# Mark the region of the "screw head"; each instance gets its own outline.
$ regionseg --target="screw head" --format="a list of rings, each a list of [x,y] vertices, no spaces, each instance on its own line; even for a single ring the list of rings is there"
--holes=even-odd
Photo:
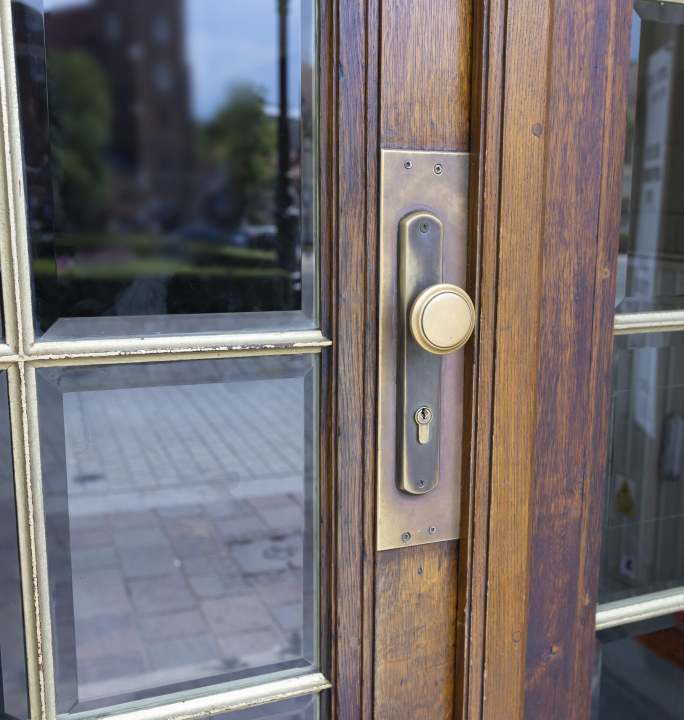
[[[429,531],[430,534],[435,534],[437,530],[436,526],[432,525],[434,526],[430,526]]]
[[[429,224],[427,221],[423,221],[422,223],[421,221],[419,228],[422,233],[427,233],[429,229]]]
[[[412,161],[407,159],[404,163],[404,167],[407,169],[411,169],[412,167]]]
[[[423,478],[419,478],[417,482],[418,487],[422,488],[425,487],[426,483],[426,480]]]
[[[434,165],[434,171],[436,175],[441,175],[443,170],[442,165],[438,163]]]
[[[411,538],[411,534],[408,532],[404,532],[401,538],[404,543],[409,542]]]

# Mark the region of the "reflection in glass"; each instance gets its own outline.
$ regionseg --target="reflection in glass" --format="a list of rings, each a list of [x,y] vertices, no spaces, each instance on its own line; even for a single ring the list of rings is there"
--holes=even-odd
[[[77,712],[277,671],[315,665],[314,532],[315,497],[313,465],[313,359],[309,356],[270,357],[38,370],[39,413],[58,713]]]
[[[616,303],[618,313],[678,309],[684,309],[684,140],[684,5],[634,0],[628,95],[627,123]]]
[[[312,327],[313,311],[313,222],[312,3],[304,0],[12,0],[36,313],[36,334],[46,339],[187,332],[220,332],[244,329]],[[269,312],[269,317],[254,321],[254,311]],[[192,315],[192,323],[175,321],[182,315]]]
[[[598,632],[594,670],[592,704],[592,720],[684,720],[684,613],[678,613]]]
[[[684,585],[684,332],[615,336],[614,348],[607,484],[605,493],[599,601],[603,603]]]
[[[25,651],[16,512],[8,397],[7,372],[3,370],[0,374],[0,454],[2,458],[0,465],[0,718],[29,718]]]
[[[218,720],[316,720],[319,716],[319,709],[318,696],[305,696],[238,711],[212,716]]]

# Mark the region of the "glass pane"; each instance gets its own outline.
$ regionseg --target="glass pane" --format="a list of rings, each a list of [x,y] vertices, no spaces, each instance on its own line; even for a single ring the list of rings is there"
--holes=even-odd
[[[320,717],[318,696],[305,696],[238,711],[212,716],[218,720],[316,720]]]
[[[684,585],[684,332],[616,336],[614,345],[609,456],[604,511],[599,602],[607,602]]]
[[[39,414],[58,713],[77,712],[279,671],[307,668],[316,664],[316,494],[313,471],[315,370],[313,356],[278,356],[274,357],[38,369]]]
[[[34,290],[36,335],[48,339],[313,327],[314,215],[313,128],[313,0],[12,0],[15,47],[23,138]]]
[[[23,620],[14,483],[11,458],[12,454],[8,398],[7,371],[0,371],[0,456],[4,459],[0,466],[0,718],[11,717],[24,719],[29,717]]]
[[[628,97],[627,124],[616,304],[618,313],[684,308],[684,157],[682,141],[684,137],[684,6],[635,0],[633,19]]]
[[[594,674],[592,705],[592,720],[684,720],[684,614],[680,613],[615,628],[597,633],[597,646]]]

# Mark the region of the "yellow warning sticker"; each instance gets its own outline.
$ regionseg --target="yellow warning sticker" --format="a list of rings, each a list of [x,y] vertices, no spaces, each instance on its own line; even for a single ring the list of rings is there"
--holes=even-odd
[[[627,480],[625,480],[618,491],[616,498],[615,507],[618,512],[632,519],[635,517],[635,504]]]

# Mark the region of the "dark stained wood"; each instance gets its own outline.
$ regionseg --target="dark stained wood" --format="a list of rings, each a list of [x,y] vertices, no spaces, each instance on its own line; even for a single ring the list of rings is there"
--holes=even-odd
[[[337,190],[333,170],[336,164],[337,152],[335,124],[337,45],[337,29],[334,3],[321,3],[319,7],[318,43],[319,49],[319,81],[318,88],[319,134],[320,242],[320,255],[319,266],[321,282],[320,319],[322,332],[332,338],[335,327],[336,285],[336,250],[334,240],[336,233],[336,204]],[[335,650],[335,631],[337,624],[338,599],[336,594],[335,495],[334,453],[335,415],[336,408],[334,402],[335,352],[327,348],[321,355],[320,432],[319,444],[320,460],[320,561],[319,565],[320,599],[320,646],[321,668],[326,677],[337,686],[345,680],[344,674],[338,672],[337,656]],[[334,694],[329,690],[321,694],[321,718],[333,718]]]
[[[532,486],[538,380],[540,291],[543,239],[544,164],[547,139],[547,74],[545,62],[537,60],[546,57],[550,2],[509,2],[506,13],[505,93],[503,102],[502,139],[499,172],[498,252],[496,282],[497,305],[489,310],[496,317],[491,455],[487,599],[485,623],[483,717],[519,719],[523,716],[529,557],[529,508]]]
[[[323,693],[322,716],[342,719],[371,718],[373,677],[374,519],[374,463],[376,315],[376,257],[377,165],[377,81],[378,5],[371,0],[336,0],[320,4],[319,79],[321,266],[321,322],[324,333],[333,340],[333,347],[321,356],[321,653],[323,670],[334,686],[333,692]]]
[[[470,487],[465,487],[461,564],[459,612],[464,625],[457,693],[461,718],[588,718],[600,533],[601,499],[605,465],[615,266],[618,237],[628,55],[629,2],[603,3],[599,0],[489,0],[476,9],[474,34],[473,135],[474,173],[471,182],[471,256],[480,263],[479,314],[471,442],[474,461]]]
[[[470,143],[470,109],[472,4],[463,0],[382,0],[381,91],[381,146],[387,148],[459,150],[467,151]]]
[[[453,717],[456,668],[456,638],[458,541],[378,552],[376,566],[374,717],[398,720],[420,718],[440,719]],[[470,139],[470,49],[472,26],[472,6],[469,0],[382,0],[381,14],[382,36],[380,59],[380,147],[433,150],[468,151]],[[468,452],[463,467],[468,468]]]
[[[631,3],[622,0],[616,2],[555,0],[549,107],[549,121],[554,131],[549,144],[545,214],[544,277],[540,323],[541,353],[531,561],[525,716],[529,718],[589,718],[591,673],[601,531],[601,504],[605,474],[613,327],[625,127]]]
[[[462,512],[458,590],[458,607],[456,711],[463,720],[481,717],[483,686],[489,520],[491,437],[495,344],[496,290],[498,247],[497,239],[499,216],[501,112],[505,21],[505,2],[501,0],[474,3],[473,34],[472,128],[469,227],[469,290],[479,322],[476,326],[466,359],[472,370],[465,373],[464,399],[471,401],[464,417],[464,446],[470,449],[465,455],[462,478]]]
[[[366,283],[365,372],[365,403],[364,426],[365,433],[364,466],[363,530],[364,540],[364,605],[363,666],[364,680],[362,696],[362,717],[371,720],[374,716],[375,570],[375,520],[377,441],[377,402],[378,348],[377,339],[378,297],[378,263],[379,257],[378,240],[379,224],[378,220],[379,198],[378,193],[379,129],[379,64],[377,60],[379,54],[380,0],[371,0],[367,5],[368,42],[367,47],[368,66],[366,74],[366,89],[369,100],[366,111],[366,168],[368,180],[366,187],[366,255],[365,278]]]
[[[378,552],[376,571],[376,626],[387,630],[376,635],[376,674],[385,682],[376,682],[375,693],[376,718],[391,718],[395,720],[436,720],[453,717],[453,702],[455,670],[456,619],[454,609],[457,579],[458,541],[447,542]]]
[[[322,641],[324,670],[336,687],[324,700],[324,718],[451,718],[455,702],[461,718],[583,718],[588,708],[608,395],[630,9],[626,0],[486,0],[475,4],[474,83],[470,86],[470,4],[463,0],[338,0],[321,4],[321,195],[323,328],[336,344],[322,356]],[[377,148],[468,150],[471,98],[473,163],[468,284],[480,321],[467,360],[462,543],[456,542],[374,553],[377,200]]]

